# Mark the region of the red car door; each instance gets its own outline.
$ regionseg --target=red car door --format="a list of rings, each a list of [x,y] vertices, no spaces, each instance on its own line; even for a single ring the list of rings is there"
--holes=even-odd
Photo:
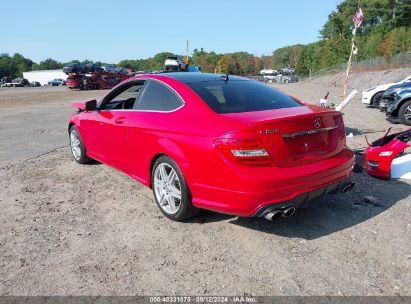
[[[120,110],[102,110],[97,113],[98,131],[96,135],[97,140],[98,138],[97,149],[102,152],[100,153],[101,161],[118,169],[122,169],[125,167],[121,164],[125,161],[126,155],[125,144],[126,132],[124,124],[128,119],[130,115],[130,111]]]
[[[138,81],[134,82],[128,82],[117,88],[108,94],[103,100],[98,110],[89,113],[88,119],[85,123],[86,128],[89,139],[87,143],[88,154],[93,157],[102,162],[124,171],[127,162],[126,140],[126,126],[130,118],[132,112],[132,108],[144,84],[144,81]]]
[[[100,114],[99,110],[94,110],[96,111],[82,112],[81,122],[79,130],[83,140],[86,150],[87,155],[92,158],[103,162],[104,156],[103,150],[101,146],[102,143],[100,138],[102,135],[100,129],[102,122],[100,124]]]

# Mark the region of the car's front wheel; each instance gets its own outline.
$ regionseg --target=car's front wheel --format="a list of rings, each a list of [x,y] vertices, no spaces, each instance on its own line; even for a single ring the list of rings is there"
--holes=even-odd
[[[165,216],[172,220],[179,221],[189,218],[198,214],[199,209],[193,206],[191,200],[191,194],[183,175],[180,169],[174,160],[166,156],[161,156],[156,161],[152,169],[151,180],[155,200],[160,209]]]
[[[411,126],[411,100],[408,100],[402,105],[398,112],[398,117],[404,125]]]
[[[69,132],[70,146],[72,153],[73,157],[75,161],[81,164],[86,164],[92,162],[93,160],[86,155],[86,151],[82,140],[79,132],[76,126],[74,125],[70,128]]]

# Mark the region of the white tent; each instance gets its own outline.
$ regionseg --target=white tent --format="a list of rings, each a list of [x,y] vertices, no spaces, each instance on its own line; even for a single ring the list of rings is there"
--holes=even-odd
[[[29,82],[36,81],[40,82],[41,85],[45,85],[50,81],[54,79],[61,79],[66,80],[68,76],[64,73],[63,73],[62,69],[57,69],[59,70],[41,70],[37,71],[23,72],[23,77],[27,79]]]

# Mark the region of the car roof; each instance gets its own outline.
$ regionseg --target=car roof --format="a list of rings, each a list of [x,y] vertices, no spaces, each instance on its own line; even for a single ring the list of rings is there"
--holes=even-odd
[[[223,80],[222,77],[226,75],[224,74],[205,73],[189,72],[173,72],[169,73],[165,73],[157,74],[163,76],[164,76],[175,79],[186,84],[190,83],[199,82],[205,82],[219,80]],[[231,75],[229,75],[228,78],[230,80],[249,80],[249,79],[242,77]]]

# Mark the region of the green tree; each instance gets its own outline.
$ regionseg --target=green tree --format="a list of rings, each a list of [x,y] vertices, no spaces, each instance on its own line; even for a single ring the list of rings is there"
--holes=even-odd
[[[33,70],[46,70],[59,69],[63,68],[63,64],[51,58],[49,58],[45,60],[40,62],[39,64],[34,64],[33,66]]]
[[[223,55],[219,60],[217,66],[217,72],[220,73],[225,74],[229,73],[230,67],[230,57],[227,55]]]
[[[9,54],[5,53],[1,53],[3,54],[0,54],[0,78],[7,76],[14,77],[14,76],[15,70],[14,72],[13,66],[12,59]]]
[[[19,53],[15,53],[12,58],[12,69],[14,76],[22,76],[24,71],[30,71],[34,63],[32,60],[26,58],[20,54]]]

